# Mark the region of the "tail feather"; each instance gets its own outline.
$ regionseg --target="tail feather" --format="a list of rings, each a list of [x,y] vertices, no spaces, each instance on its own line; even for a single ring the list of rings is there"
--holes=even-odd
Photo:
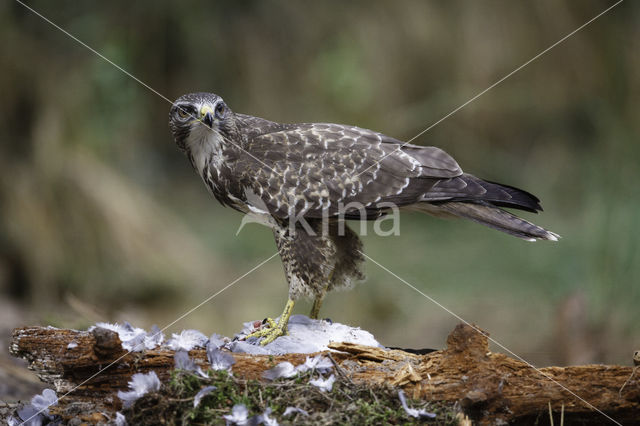
[[[487,202],[495,206],[513,208],[527,211],[535,213],[542,210],[539,198],[528,192],[515,187],[484,180],[469,174],[464,174],[454,179],[444,180],[439,182],[427,193],[427,197],[433,193],[440,195],[451,195],[447,201],[472,202],[470,203]]]
[[[484,181],[482,182],[489,185],[488,195],[494,192],[506,194],[506,197],[498,195],[494,198],[482,197],[487,201],[496,206],[514,208],[527,211],[534,213],[537,213],[543,210],[540,204],[540,200],[534,195],[526,191],[512,186],[490,181]]]
[[[512,214],[498,207],[493,206],[488,203],[458,202],[452,202],[438,203],[437,208],[443,212],[456,216],[468,219],[489,227],[529,241],[534,241],[539,239],[546,240],[557,241],[560,236]],[[433,205],[425,209],[426,212],[433,213]]]

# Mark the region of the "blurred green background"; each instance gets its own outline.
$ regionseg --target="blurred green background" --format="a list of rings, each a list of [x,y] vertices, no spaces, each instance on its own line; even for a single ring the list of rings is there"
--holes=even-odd
[[[494,338],[536,365],[600,362],[629,364],[632,352],[640,347],[640,190],[640,53],[640,3],[627,1],[419,138],[417,144],[439,146],[453,155],[468,173],[526,189],[541,197],[545,213],[524,216],[564,236],[560,243],[528,243],[465,221],[445,221],[413,213],[403,214],[400,237],[364,237],[366,253],[460,316],[489,331]],[[1,57],[0,314],[4,349],[12,327],[31,324],[84,328],[98,321],[128,321],[138,326],[165,325],[276,252],[270,230],[253,223],[236,236],[241,215],[216,203],[174,145],[167,124],[170,104],[15,2],[0,4]],[[524,3],[505,1],[211,2],[123,2],[32,1],[28,4],[171,100],[189,91],[211,91],[222,95],[233,110],[284,122],[324,121],[353,124],[407,140],[612,4],[608,1],[558,2],[548,0]],[[351,291],[327,297],[322,315],[371,331],[384,345],[440,348],[458,320],[369,261],[368,280]],[[169,332],[189,328],[232,335],[244,322],[280,313],[287,294],[282,267],[277,257],[170,328]],[[296,313],[308,313],[309,302],[298,305]]]

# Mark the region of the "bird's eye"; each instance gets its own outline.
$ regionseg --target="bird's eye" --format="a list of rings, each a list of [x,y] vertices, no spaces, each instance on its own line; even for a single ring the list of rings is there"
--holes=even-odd
[[[226,108],[224,104],[224,103],[221,102],[217,104],[215,108],[215,112],[216,118],[221,119],[223,116],[225,112]]]
[[[182,119],[186,119],[190,115],[188,110],[184,107],[178,107],[177,111],[178,117]]]

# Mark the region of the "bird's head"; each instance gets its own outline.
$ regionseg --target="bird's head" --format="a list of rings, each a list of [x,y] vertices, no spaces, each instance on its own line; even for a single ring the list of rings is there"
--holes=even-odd
[[[187,94],[180,97],[174,102],[171,108],[169,118],[169,125],[177,146],[184,151],[191,150],[195,144],[211,143],[215,144],[220,143],[225,139],[229,139],[236,130],[235,118],[233,113],[227,106],[221,97],[212,93],[200,92]]]

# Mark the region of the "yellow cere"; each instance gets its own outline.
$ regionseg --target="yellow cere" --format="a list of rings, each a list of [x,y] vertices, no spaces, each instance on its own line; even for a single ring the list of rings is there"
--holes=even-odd
[[[209,112],[210,113],[213,115],[214,114],[214,110],[211,106],[207,105],[202,105],[200,109],[199,117],[202,118]]]

